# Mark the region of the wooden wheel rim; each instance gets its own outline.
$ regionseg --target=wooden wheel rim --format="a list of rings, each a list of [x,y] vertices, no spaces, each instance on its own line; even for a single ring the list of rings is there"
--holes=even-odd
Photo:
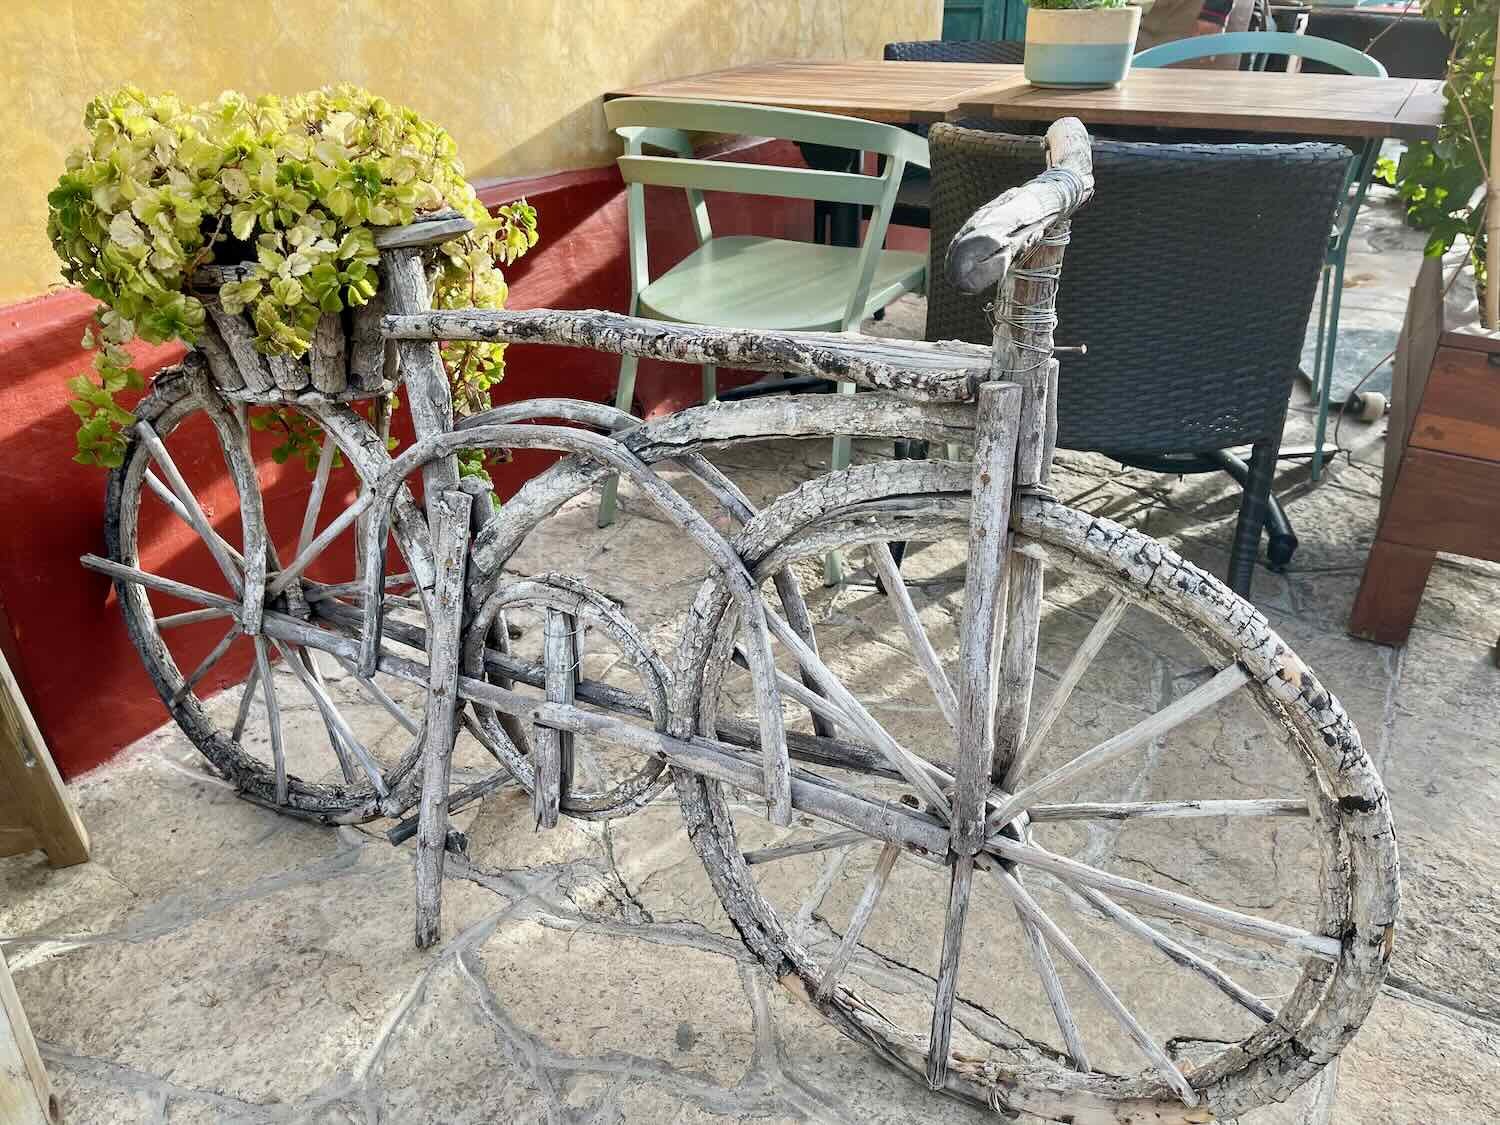
[[[484,660],[486,644],[495,623],[508,610],[525,608],[556,609],[584,619],[603,631],[635,666],[656,731],[667,730],[671,675],[653,648],[609,599],[572,575],[548,574],[529,579],[502,582],[484,601],[465,632],[463,653],[465,674],[476,677],[486,674]],[[672,783],[662,759],[648,758],[632,775],[602,792],[584,795],[565,793],[558,804],[562,811],[580,819],[603,820],[628,815],[650,803]],[[535,788],[534,772],[515,730],[505,730],[500,714],[476,702],[472,709],[494,752],[529,793]]]
[[[157,615],[140,584],[117,577],[115,584],[127,629],[171,716],[220,774],[250,798],[290,813],[333,823],[357,823],[383,815],[380,796],[366,776],[342,785],[310,782],[294,776],[286,777],[286,804],[276,803],[277,785],[273,770],[212,721],[196,694],[191,691],[174,700],[186,680],[156,624]],[[110,473],[107,496],[106,533],[110,559],[129,566],[138,566],[137,535],[144,476],[151,460],[140,439],[133,436],[122,465]],[[136,412],[163,440],[203,407],[198,395],[182,382],[158,383],[152,395]],[[358,453],[347,445],[351,419],[358,427],[365,424],[352,415],[326,427],[347,459],[357,464]],[[410,521],[399,522],[391,529],[403,557],[421,556],[425,545],[412,542]],[[420,749],[415,745],[384,775],[394,781],[411,777]]]

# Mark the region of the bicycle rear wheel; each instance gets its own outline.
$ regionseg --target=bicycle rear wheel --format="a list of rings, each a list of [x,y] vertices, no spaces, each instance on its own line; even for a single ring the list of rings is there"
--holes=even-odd
[[[169,713],[214,769],[249,798],[283,812],[330,823],[352,823],[401,813],[415,801],[419,752],[428,690],[424,679],[380,673],[365,678],[332,648],[357,651],[361,594],[348,505],[385,460],[383,445],[363,417],[345,406],[323,405],[300,412],[300,423],[324,431],[323,455],[310,477],[258,467],[249,455],[243,415],[217,396],[193,389],[184,376],[166,377],[140,405],[124,461],[109,477],[106,514],[107,560],[128,630]],[[432,563],[424,517],[406,496],[389,530],[407,573],[387,579],[383,650],[420,668],[425,659],[427,613],[422,592],[410,572]],[[297,640],[272,630],[255,636],[245,634],[248,543],[269,544],[267,616],[300,629]],[[461,739],[455,787],[494,774],[494,762],[473,738]],[[276,571],[292,567],[305,551],[311,560],[298,577],[277,589]],[[193,532],[186,547],[172,533],[184,525]]]

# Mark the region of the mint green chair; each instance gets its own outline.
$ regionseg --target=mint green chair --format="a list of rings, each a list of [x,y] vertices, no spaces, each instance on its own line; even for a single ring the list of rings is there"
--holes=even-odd
[[[1355,220],[1367,192],[1379,154],[1380,140],[1370,138],[1350,162],[1341,207],[1329,239],[1322,276],[1314,363],[1311,378],[1318,402],[1318,415],[1310,471],[1314,482],[1320,478],[1325,457],[1324,446],[1331,400],[1335,350],[1346,258]],[[1201,36],[1160,44],[1134,55],[1134,67],[1159,67],[1203,57],[1233,54],[1251,56],[1251,69],[1263,69],[1266,57],[1283,56],[1312,59],[1356,76],[1387,78],[1387,70],[1378,60],[1349,45],[1327,39],[1285,32],[1239,32]]]
[[[618,162],[627,190],[631,292],[629,314],[661,320],[736,328],[855,332],[863,319],[903,294],[924,290],[927,258],[923,253],[884,250],[883,242],[906,166],[929,167],[926,140],[897,127],[840,116],[738,103],[624,97],[605,103],[606,122],[624,139],[626,152]],[[746,235],[714,237],[703,193],[709,190],[815,200],[869,208],[869,221],[862,246],[848,247]],[[766,137],[874,153],[886,158],[879,176],[693,158],[692,133]],[[698,246],[686,259],[653,279],[648,268],[644,189],[647,184],[685,189]],[[614,405],[628,412],[633,398],[637,359],[623,356]],[[598,514],[599,527],[610,525],[616,510],[617,477],[607,480]],[[717,399],[715,368],[702,367],[703,402]],[[849,463],[849,438],[834,439],[833,468],[844,468]],[[838,581],[838,562],[830,560],[828,579]],[[853,394],[855,384],[840,382],[839,393]],[[644,155],[647,148],[669,155]]]

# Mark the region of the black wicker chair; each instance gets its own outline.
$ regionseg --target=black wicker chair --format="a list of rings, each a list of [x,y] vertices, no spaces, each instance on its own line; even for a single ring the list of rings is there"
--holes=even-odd
[[[1234,469],[1244,488],[1228,575],[1229,586],[1248,597],[1289,398],[1326,244],[1347,165],[1348,149],[1333,144],[1253,145],[1156,144],[1095,140],[1096,196],[1075,220],[1058,299],[1059,343],[1087,345],[1087,354],[1063,356],[1058,411],[1058,447],[1103,452],[1128,465],[1177,473]],[[933,185],[927,338],[989,342],[992,330],[983,299],[961,293],[946,281],[941,259],[959,226],[981,205],[1045,167],[1040,139],[936,125],[930,131]],[[1272,562],[1284,562],[1296,544],[1282,517]],[[1237,463],[1226,450],[1251,445],[1248,467]]]
[[[963,63],[972,64],[1022,64],[1024,60],[1024,42],[1009,40],[978,41],[956,40],[927,40],[889,43],[885,45],[883,56],[886,61]],[[930,176],[926,169],[909,168],[904,176],[890,222],[898,225],[925,228],[930,227]],[[964,126],[983,127],[979,122],[963,121]],[[919,126],[918,131],[925,133],[925,129]]]
[[[1309,17],[1306,34],[1345,43],[1369,54],[1383,64],[1392,77],[1439,79],[1446,75],[1448,59],[1452,45],[1435,20],[1410,13],[1395,15],[1316,7]],[[1334,68],[1308,60],[1301,66],[1305,73],[1338,73]]]

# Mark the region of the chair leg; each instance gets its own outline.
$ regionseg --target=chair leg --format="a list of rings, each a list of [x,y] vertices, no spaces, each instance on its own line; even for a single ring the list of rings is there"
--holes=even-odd
[[[1267,536],[1267,560],[1272,570],[1280,572],[1289,564],[1299,544],[1298,538],[1283,507],[1275,495],[1271,493],[1267,495],[1265,529]],[[1226,450],[1208,451],[1203,456],[1216,463],[1243,488],[1247,486],[1250,476],[1250,469],[1245,462]]]
[[[847,468],[851,461],[851,440],[848,436],[840,435],[833,438],[830,470],[835,472]],[[832,586],[840,584],[843,579],[843,565],[841,553],[836,550],[828,553],[825,557],[825,585]],[[857,387],[854,383],[840,381],[837,385],[837,393],[851,395],[855,393]]]
[[[1278,436],[1253,445],[1234,535],[1228,574],[1228,585],[1238,594],[1248,600],[1262,531],[1264,527],[1280,442]]]
[[[1327,314],[1324,334],[1323,363],[1319,401],[1319,417],[1312,471],[1312,481],[1319,481],[1327,456],[1324,451],[1328,416],[1330,411],[1337,344],[1337,332],[1340,315],[1344,270],[1344,259],[1340,250],[1328,275]]]
[[[628,412],[632,404],[638,359],[634,356],[626,355],[622,357],[615,398],[615,408]],[[604,483],[597,518],[597,526],[601,528],[610,526],[614,520],[617,506],[618,474],[611,474]]]
[[[705,364],[701,366],[702,389],[702,402],[707,404],[718,400],[716,366]]]

